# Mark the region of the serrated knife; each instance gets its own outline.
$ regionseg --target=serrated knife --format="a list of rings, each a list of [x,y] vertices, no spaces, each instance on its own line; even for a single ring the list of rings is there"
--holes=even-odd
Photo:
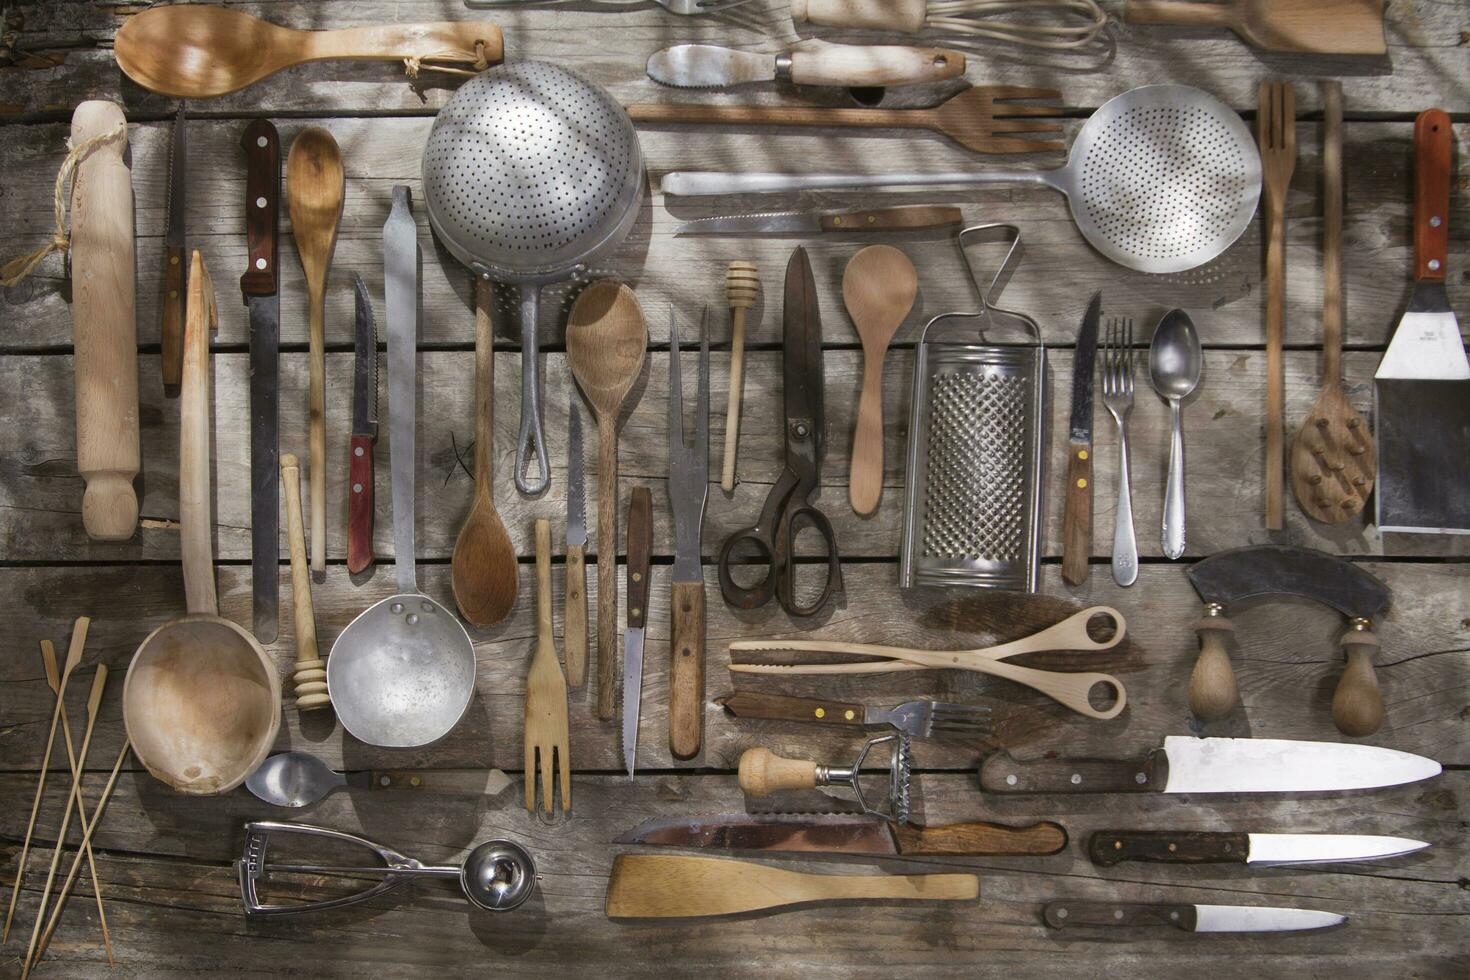
[[[185,240],[187,167],[187,135],[184,106],[181,101],[173,123],[167,171],[167,215],[164,266],[164,291],[161,310],[160,337],[160,355],[162,383],[166,397],[173,398],[179,396],[183,358],[183,333],[187,280]]]
[[[649,581],[652,540],[652,512],[651,491],[646,487],[636,487],[632,490],[627,520],[626,623],[624,639],[622,740],[625,766],[630,780],[634,778],[639,724],[647,606],[650,593]]]
[[[1088,561],[1092,548],[1092,507],[1093,485],[1092,460],[1094,366],[1099,327],[1101,296],[1100,291],[1092,296],[1077,336],[1073,368],[1072,406],[1069,428],[1069,442],[1063,522],[1063,555],[1062,576],[1069,585],[1085,584],[1088,573]]]
[[[379,421],[378,400],[379,384],[376,322],[371,297],[361,276],[354,273],[355,314],[352,427],[350,441],[347,568],[352,575],[361,572],[373,563],[374,504],[374,453]]]
[[[997,793],[1060,793],[1147,792],[1178,793],[1335,792],[1393,786],[1430,778],[1442,772],[1439,762],[1401,751],[1360,744],[1245,738],[1203,738],[1168,736],[1162,748],[1136,760],[1046,758],[1022,763],[1001,752],[986,759],[979,771],[981,789]]]
[[[564,633],[565,637],[565,664],[568,684],[573,688],[585,685],[588,651],[588,602],[586,588],[585,550],[588,538],[586,526],[584,456],[581,417],[574,391],[569,406],[569,460],[567,490],[567,508]]]
[[[887,232],[929,229],[949,229],[962,224],[963,216],[960,208],[952,206],[927,206],[920,205],[837,213],[785,212],[702,218],[681,224],[675,228],[675,236],[798,235],[841,232]]]
[[[798,85],[868,87],[932,83],[963,76],[966,64],[965,54],[949,49],[875,45],[867,46],[808,43],[778,55],[745,51],[705,44],[683,44],[660,50],[650,57],[645,68],[650,78],[662,84],[678,87],[717,88],[767,81],[791,82]]]
[[[1071,926],[1108,927],[1120,926],[1131,927],[1171,926],[1187,932],[1208,933],[1281,932],[1320,929],[1341,925],[1347,921],[1347,916],[1314,910],[1248,906],[1189,904],[1149,904],[1055,901],[1044,906],[1044,920],[1048,926],[1058,929]]]
[[[1093,863],[1105,867],[1128,861],[1193,864],[1229,863],[1268,866],[1366,861],[1402,856],[1429,847],[1428,843],[1406,838],[1383,836],[1299,833],[1236,833],[1226,832],[1101,830],[1094,833],[1089,842],[1088,852]]]

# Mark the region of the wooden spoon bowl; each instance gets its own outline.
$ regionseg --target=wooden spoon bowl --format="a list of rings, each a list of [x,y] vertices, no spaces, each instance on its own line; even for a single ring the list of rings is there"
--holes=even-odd
[[[1293,490],[1301,509],[1311,518],[1326,523],[1337,523],[1352,518],[1361,512],[1373,487],[1376,474],[1376,449],[1365,420],[1352,406],[1335,378],[1325,384],[1292,443],[1290,467]]]

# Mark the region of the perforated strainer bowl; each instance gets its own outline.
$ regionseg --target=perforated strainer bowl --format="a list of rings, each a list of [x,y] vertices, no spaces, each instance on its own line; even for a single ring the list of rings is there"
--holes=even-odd
[[[522,415],[516,455],[516,484],[523,493],[536,494],[547,488],[549,477],[539,396],[537,322],[541,284],[579,276],[622,241],[634,223],[643,199],[644,163],[634,127],[620,104],[601,87],[571,69],[545,62],[529,61],[493,67],[465,83],[438,114],[423,154],[423,187],[431,226],[446,249],[479,276],[522,286]],[[527,478],[528,447],[537,453],[537,480]]]
[[[1179,272],[1198,267],[1222,254],[1245,231],[1256,209],[1261,191],[1261,160],[1251,133],[1234,110],[1207,93],[1185,85],[1156,85],[1137,88],[1110,99],[1091,116],[1078,133],[1065,167],[1043,172],[979,172],[879,175],[669,173],[661,183],[667,194],[719,194],[786,191],[807,189],[1002,183],[1041,184],[1065,193],[1080,233],[1101,253],[1124,266],[1148,273]]]

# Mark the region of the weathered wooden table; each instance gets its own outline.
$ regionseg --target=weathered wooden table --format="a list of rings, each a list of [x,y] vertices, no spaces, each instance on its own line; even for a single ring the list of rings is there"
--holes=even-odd
[[[670,759],[665,740],[671,529],[664,493],[668,306],[690,334],[705,303],[715,328],[712,466],[718,474],[726,373],[723,267],[734,258],[759,262],[766,289],[751,326],[739,487],[728,496],[712,485],[703,539],[707,562],[730,531],[751,522],[780,466],[779,288],[792,240],[674,239],[678,220],[745,209],[861,205],[870,193],[730,201],[652,199],[611,272],[633,283],[649,316],[652,353],[622,440],[620,510],[634,485],[654,487],[657,554],[637,781],[622,776],[616,724],[596,721],[588,688],[572,693],[576,808],[552,824],[527,814],[519,792],[521,693],[533,642],[532,519],[564,520],[565,464],[544,499],[520,499],[508,478],[520,400],[515,317],[501,317],[496,368],[496,502],[522,557],[520,601],[507,623],[475,634],[479,694],[453,735],[427,751],[374,751],[288,706],[277,749],[308,749],[338,768],[421,770],[422,790],[345,792],[290,817],[361,833],[426,860],[458,860],[474,842],[507,834],[533,850],[543,875],[538,895],[513,915],[474,914],[449,885],[418,885],[360,907],[295,919],[246,922],[232,869],[245,819],[282,817],[241,790],[212,800],[174,796],[138,770],[125,773],[96,842],[118,962],[131,974],[469,975],[488,970],[840,975],[1016,971],[1062,978],[1125,971],[1143,975],[1463,976],[1470,965],[1466,653],[1470,623],[1466,538],[1382,536],[1361,521],[1326,529],[1289,507],[1285,532],[1262,531],[1263,301],[1260,225],[1209,269],[1155,278],[1114,267],[1083,244],[1060,196],[1042,189],[1000,188],[912,195],[905,200],[963,203],[967,220],[1019,222],[1029,250],[1005,300],[1041,320],[1051,352],[1050,460],[1042,595],[900,593],[896,585],[902,436],[915,338],[931,315],[975,303],[952,240],[903,240],[921,275],[920,298],[887,363],[886,492],[878,514],[858,520],[846,505],[846,478],[861,359],[837,286],[859,237],[810,240],[825,319],[829,441],[821,505],[836,521],[848,584],[845,602],[812,623],[726,608],[710,566],[708,697],[729,691],[726,643],[740,637],[799,633],[933,646],[976,645],[1023,635],[1089,603],[1116,605],[1130,620],[1129,640],[1110,654],[1038,657],[1039,666],[1106,669],[1126,679],[1132,703],[1118,720],[1092,723],[1025,689],[976,676],[926,673],[791,684],[787,691],[887,704],[922,695],[988,703],[997,708],[997,742],[1017,754],[1138,755],[1172,733],[1338,739],[1327,710],[1340,665],[1335,613],[1291,602],[1241,611],[1236,659],[1245,709],[1202,730],[1184,705],[1198,607],[1184,564],[1225,548],[1277,540],[1348,555],[1392,586],[1395,606],[1380,629],[1387,722],[1371,742],[1437,757],[1447,771],[1433,782],[1349,797],[985,799],[972,769],[987,747],[932,741],[917,746],[921,820],[1063,821],[1074,843],[1054,858],[861,862],[907,872],[969,866],[983,878],[978,903],[815,908],[731,921],[612,923],[601,912],[615,836],[646,817],[725,812],[742,806],[732,770],[745,747],[841,762],[858,744],[845,733],[781,723],[735,723],[709,704],[704,754],[688,765]],[[177,493],[178,404],[160,391],[157,336],[168,123],[176,104],[124,80],[110,53],[117,26],[146,4],[50,0],[6,5],[0,90],[3,253],[33,249],[50,236],[52,185],[76,102],[109,97],[127,108],[136,198],[143,429],[142,528],[127,544],[90,543],[82,531],[74,453],[70,316],[56,257],[0,303],[0,385],[8,404],[0,445],[0,615],[6,641],[0,671],[0,839],[11,881],[52,706],[35,642],[65,642],[74,616],[95,617],[86,661],[122,670],[143,635],[181,611]],[[970,81],[1058,85],[1074,120],[1132,84],[1171,80],[1205,87],[1249,115],[1262,77],[1297,81],[1299,159],[1288,204],[1287,418],[1294,430],[1319,386],[1319,76],[1343,76],[1346,94],[1346,383],[1354,404],[1368,412],[1372,374],[1409,283],[1412,117],[1438,103],[1459,121],[1450,300],[1470,311],[1466,152],[1470,131],[1470,8],[1456,0],[1394,0],[1386,59],[1312,59],[1256,54],[1222,31],[1114,27],[1101,57],[1049,59],[997,47],[971,58]],[[214,347],[216,548],[223,615],[249,622],[246,316],[232,285],[244,262],[242,129],[250,117],[272,117],[286,147],[301,126],[326,125],[344,150],[348,191],[327,305],[330,568],[314,590],[323,648],[360,609],[393,590],[388,504],[379,507],[376,568],[354,580],[343,566],[352,270],[382,297],[381,230],[392,184],[418,185],[422,142],[456,79],[429,74],[410,82],[394,66],[338,63],[285,72],[233,96],[191,104],[187,244],[203,251],[219,287],[221,323]],[[1090,294],[1101,288],[1107,314],[1132,316],[1144,335],[1167,307],[1189,309],[1207,346],[1203,386],[1187,412],[1190,547],[1183,563],[1162,559],[1158,539],[1167,438],[1165,404],[1140,385],[1133,431],[1134,500],[1144,565],[1136,587],[1116,589],[1107,569],[1116,475],[1114,427],[1098,406],[1095,554],[1087,586],[1069,589],[1059,576],[1060,488],[1075,329]],[[451,546],[472,493],[458,458],[473,438],[470,280],[434,240],[419,209],[424,268],[418,479],[420,585],[447,603]],[[594,76],[624,101],[791,98],[768,85],[735,94],[675,93],[644,78],[643,60],[663,45],[700,39],[775,51],[796,38],[784,3],[760,1],[723,18],[678,18],[655,6],[611,14],[583,5],[497,14],[511,57],[561,60]],[[1435,842],[1416,856],[1371,864],[1288,869],[1092,867],[1080,849],[1090,831],[1106,826],[1390,833]],[[653,177],[673,169],[956,169],[977,162],[938,137],[911,134],[644,128],[642,141]],[[1040,923],[1039,904],[1054,897],[1296,905],[1350,914],[1346,930],[1260,937],[1193,936],[1168,930],[1051,932]],[[232,4],[291,27],[322,28],[472,16],[455,0]],[[282,450],[305,448],[306,292],[289,232],[283,245]],[[41,970],[57,975],[105,975],[95,908],[83,883]],[[564,460],[571,382],[561,342],[565,303],[544,308],[546,421],[554,460]],[[5,964],[17,971],[59,818],[64,778],[51,783]],[[123,736],[118,675],[103,701],[85,789],[94,800]],[[282,566],[282,639],[270,648],[285,675],[293,659],[286,569]],[[513,778],[494,795],[452,793],[498,766]],[[378,499],[388,501],[386,429],[378,453]],[[997,163],[1056,166],[1062,155]]]

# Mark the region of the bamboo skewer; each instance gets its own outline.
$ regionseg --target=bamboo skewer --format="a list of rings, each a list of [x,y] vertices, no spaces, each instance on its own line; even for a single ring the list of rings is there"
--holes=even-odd
[[[101,888],[90,843],[91,828],[94,821],[89,821],[87,815],[82,794],[82,772],[73,749],[73,741],[67,716],[63,710],[61,720],[69,765],[73,781],[73,791],[67,805],[75,804],[75,810],[83,835],[83,843],[78,852],[78,858],[84,851],[89,866],[104,944],[110,966],[116,966],[101,894]],[[99,665],[93,688],[95,697],[98,702],[108,669],[104,665]],[[89,721],[87,737],[91,735],[91,723],[95,716],[94,700],[89,698]],[[58,839],[58,850],[64,843],[64,839]]]

